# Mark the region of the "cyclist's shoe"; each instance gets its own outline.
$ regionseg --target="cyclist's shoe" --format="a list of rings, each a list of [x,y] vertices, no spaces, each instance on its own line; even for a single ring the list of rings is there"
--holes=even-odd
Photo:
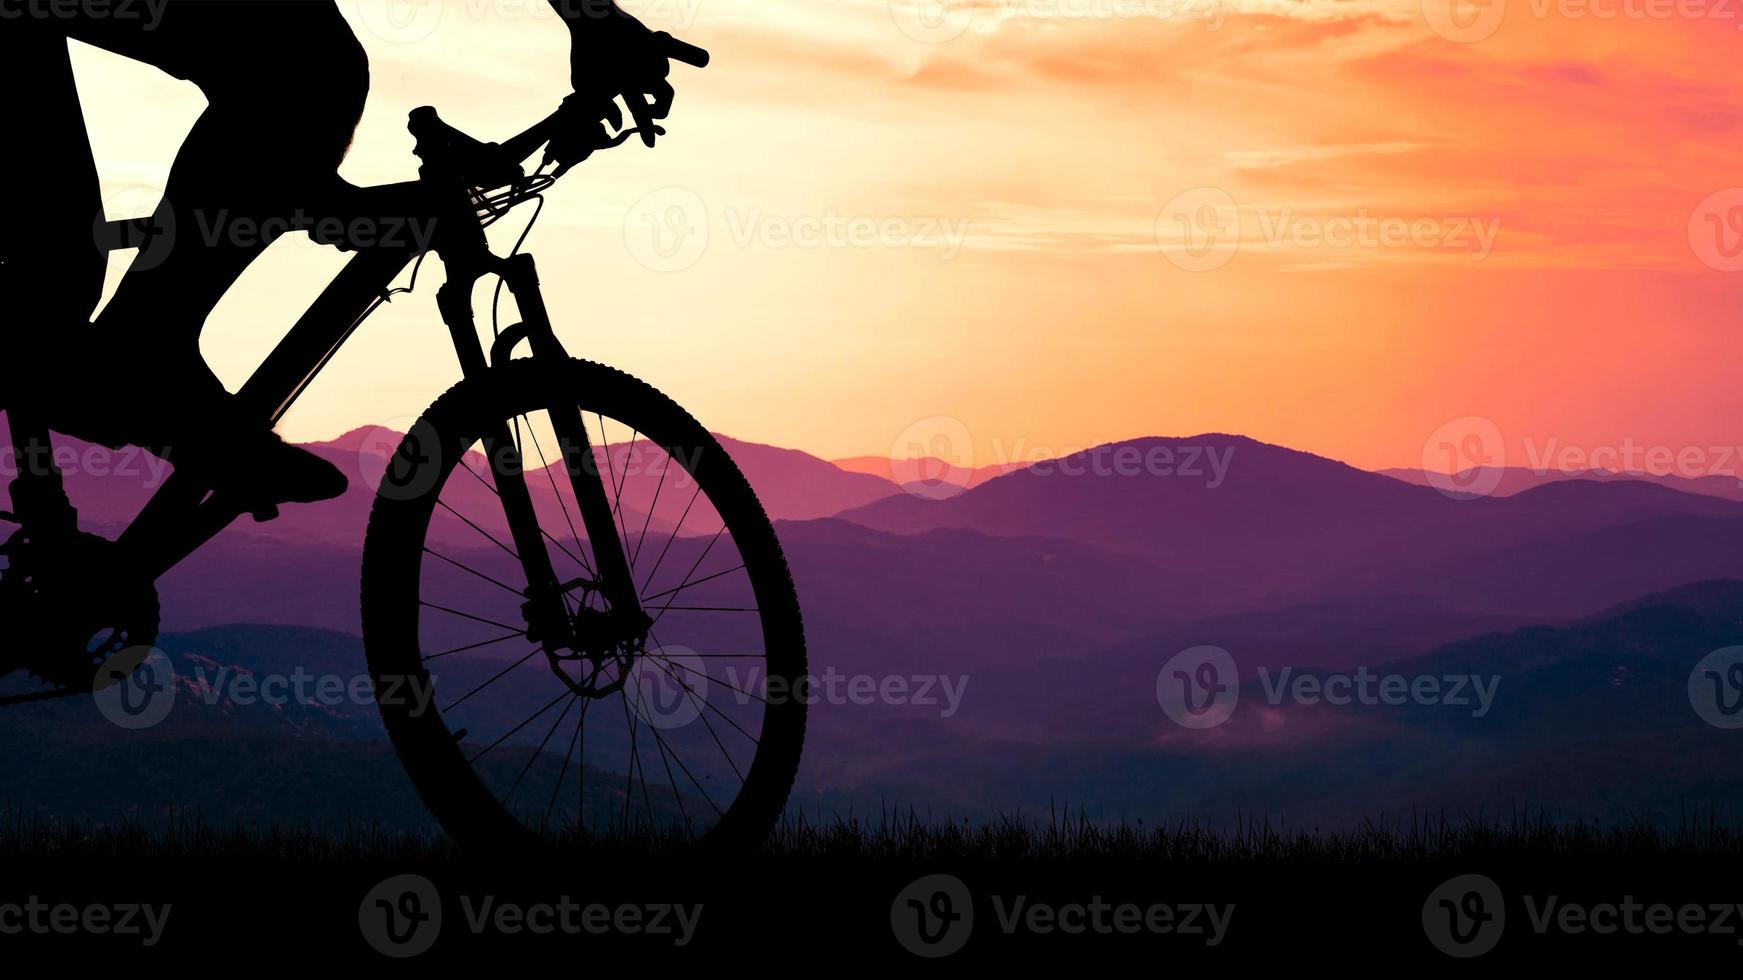
[[[230,498],[236,505],[264,520],[275,515],[277,505],[291,503],[312,503],[338,498],[349,488],[349,480],[338,467],[316,454],[287,443],[270,431],[260,431],[243,438],[220,453],[202,447],[189,462],[197,470],[203,473],[218,495]]]
[[[190,389],[175,405],[143,400],[128,405],[117,399],[91,395],[62,401],[53,423],[58,432],[114,448],[136,444],[171,462],[177,470],[192,473],[197,481],[247,511],[268,520],[278,504],[318,502],[335,498],[347,491],[349,481],[340,469],[318,455],[285,442],[262,423],[244,421],[244,410],[228,392]]]
[[[274,433],[268,432],[257,450],[256,465],[261,478],[260,483],[276,503],[313,503],[337,498],[347,491],[350,483],[344,473],[335,465],[317,454],[285,442]]]

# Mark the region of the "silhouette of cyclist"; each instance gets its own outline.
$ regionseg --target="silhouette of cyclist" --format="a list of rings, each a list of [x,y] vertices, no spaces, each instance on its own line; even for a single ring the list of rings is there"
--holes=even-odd
[[[368,58],[333,0],[162,0],[128,18],[113,5],[0,0],[0,114],[9,147],[0,154],[0,176],[12,194],[0,224],[0,345],[0,409],[26,403],[60,431],[112,446],[141,445],[254,500],[282,504],[330,499],[347,489],[344,474],[320,457],[282,442],[262,420],[246,418],[198,352],[199,332],[219,300],[270,242],[255,234],[224,234],[223,221],[256,230],[297,214],[346,218],[356,213],[358,190],[336,174],[362,114],[369,85]],[[103,219],[97,173],[68,56],[70,38],[150,64],[199,86],[209,103],[175,158],[158,218],[160,226],[186,230],[153,268],[130,271],[95,323],[88,322],[101,296],[106,260],[95,244],[94,229]],[[643,133],[670,108],[669,65],[652,32],[608,0],[548,0],[571,31],[571,94],[562,106],[572,125],[548,149],[564,167],[585,158],[600,128],[624,124],[612,100],[621,97]],[[70,372],[63,378],[34,376],[48,365]]]

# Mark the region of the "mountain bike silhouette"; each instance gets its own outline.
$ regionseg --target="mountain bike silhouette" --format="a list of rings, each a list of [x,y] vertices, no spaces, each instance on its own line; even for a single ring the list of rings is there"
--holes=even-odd
[[[246,408],[276,423],[391,290],[390,285],[410,264],[438,254],[448,277],[436,296],[465,378],[428,408],[393,452],[376,493],[362,557],[363,636],[376,700],[397,753],[429,808],[462,846],[492,848],[567,834],[630,830],[677,831],[712,843],[743,844],[766,838],[791,791],[804,736],[806,651],[795,588],[773,528],[751,487],[712,435],[665,395],[622,372],[568,355],[553,329],[530,253],[493,254],[483,229],[520,205],[537,201],[564,171],[524,173],[520,164],[553,135],[560,113],[497,146],[467,137],[425,107],[410,114],[421,180],[374,189],[393,213],[435,229],[427,242],[362,247],[237,394]],[[175,473],[114,541],[81,531],[53,461],[48,429],[16,406],[8,417],[21,470],[5,520],[20,526],[3,548],[0,600],[13,650],[0,653],[0,673],[23,668],[54,687],[0,701],[12,704],[78,694],[124,679],[158,636],[157,580],[245,513],[270,521],[277,510],[225,499],[187,474]],[[498,330],[487,348],[477,329],[471,294],[489,276],[511,296],[520,321]],[[708,53],[662,34],[672,59],[703,67]],[[637,128],[600,138],[598,149],[619,145]]]

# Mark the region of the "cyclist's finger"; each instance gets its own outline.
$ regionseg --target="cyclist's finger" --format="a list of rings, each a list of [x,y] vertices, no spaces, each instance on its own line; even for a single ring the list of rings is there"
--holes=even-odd
[[[623,115],[615,100],[606,103],[603,110],[605,120],[609,125],[612,131],[620,130],[623,125]]]
[[[654,118],[650,113],[650,106],[644,94],[628,91],[623,97],[635,122],[644,145],[648,147],[655,146],[656,135],[654,127]]]

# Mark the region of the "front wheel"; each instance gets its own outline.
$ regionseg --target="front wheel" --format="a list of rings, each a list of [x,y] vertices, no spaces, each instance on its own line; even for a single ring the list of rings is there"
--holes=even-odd
[[[793,783],[804,739],[806,651],[795,589],[778,540],[750,485],[711,434],[662,393],[627,375],[589,361],[519,360],[455,387],[428,410],[391,459],[370,519],[363,560],[362,606],[367,657],[387,730],[422,799],[462,847],[494,847],[555,839],[653,833],[736,847],[762,841],[778,819]],[[612,611],[569,477],[576,472],[598,474],[647,624],[631,638],[614,629]],[[517,544],[530,538],[504,514],[504,480],[523,481],[539,525],[534,534],[560,584],[568,629],[529,626],[529,585]],[[558,438],[551,412],[579,412],[591,446],[581,450]],[[488,459],[481,447],[505,431],[510,441]]]

